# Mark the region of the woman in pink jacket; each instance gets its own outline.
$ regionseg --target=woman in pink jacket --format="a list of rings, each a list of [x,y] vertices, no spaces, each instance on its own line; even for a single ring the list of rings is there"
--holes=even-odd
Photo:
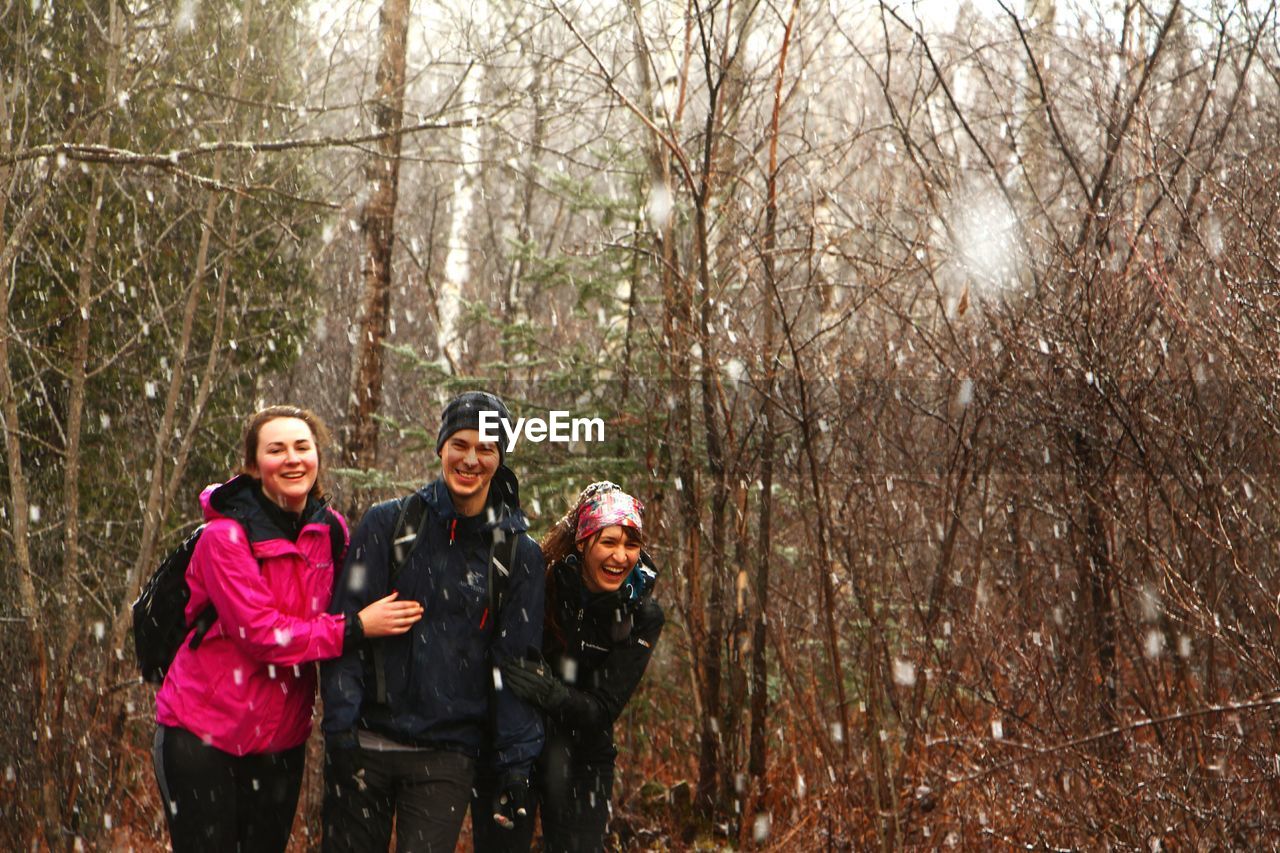
[[[200,498],[207,523],[186,572],[191,595],[185,611],[189,625],[211,603],[217,616],[195,650],[183,642],[157,695],[157,732],[153,758],[174,851],[285,851],[300,788],[316,684],[315,661],[339,656],[345,644],[362,638],[403,634],[423,613],[419,603],[395,601],[394,594],[371,604],[350,620],[326,613],[341,555],[333,553],[335,544],[348,541],[345,520],[325,503],[319,479],[322,448],[328,433],[314,412],[291,406],[273,406],[252,415],[244,431],[242,472],[225,484],[207,487]]]

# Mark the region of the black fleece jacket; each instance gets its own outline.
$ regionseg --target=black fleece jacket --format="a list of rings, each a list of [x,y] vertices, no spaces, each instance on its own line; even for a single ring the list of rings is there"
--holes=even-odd
[[[548,737],[555,733],[569,740],[575,764],[612,763],[617,754],[613,739],[613,725],[636,690],[659,638],[666,617],[648,589],[633,601],[628,600],[625,589],[612,593],[592,593],[583,585],[577,556],[571,556],[553,567],[547,594],[553,596],[554,623],[544,637],[544,650],[554,673],[569,687],[569,699],[548,715]]]

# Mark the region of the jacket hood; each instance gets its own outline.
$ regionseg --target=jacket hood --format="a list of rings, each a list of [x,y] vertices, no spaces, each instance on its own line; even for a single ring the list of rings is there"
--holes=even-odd
[[[248,531],[250,541],[256,542],[270,539],[289,538],[279,523],[263,506],[260,480],[241,473],[225,483],[207,485],[201,494],[200,500],[205,520],[210,521],[219,518],[229,518],[238,522]],[[326,523],[327,501],[310,496],[299,519],[299,527],[314,523]]]
[[[504,465],[499,465],[490,484],[486,510],[487,517],[483,526],[487,529],[494,528],[513,533],[522,533],[528,530],[529,524],[520,504],[518,480],[512,471]],[[418,493],[435,514],[446,520],[459,517],[443,478],[438,478],[419,489]]]

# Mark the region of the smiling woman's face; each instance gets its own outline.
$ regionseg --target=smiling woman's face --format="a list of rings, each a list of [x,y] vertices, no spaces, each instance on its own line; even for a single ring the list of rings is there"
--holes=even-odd
[[[591,592],[612,592],[618,589],[639,559],[641,548],[641,539],[633,528],[616,525],[603,528],[597,535],[585,541],[582,572],[584,584]]]
[[[299,512],[304,508],[309,494],[318,474],[319,458],[314,437],[306,422],[298,418],[280,417],[264,422],[259,429],[255,463],[248,472],[260,480],[264,494],[276,504],[287,510]]]

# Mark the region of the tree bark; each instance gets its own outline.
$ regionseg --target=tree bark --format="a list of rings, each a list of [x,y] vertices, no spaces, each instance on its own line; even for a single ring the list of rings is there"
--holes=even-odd
[[[1115,580],[1106,522],[1103,516],[1105,467],[1093,441],[1079,429],[1072,437],[1078,486],[1081,490],[1081,509],[1084,541],[1081,546],[1080,565],[1082,584],[1087,591],[1089,621],[1098,669],[1098,713],[1101,726],[1111,727],[1117,724],[1118,669],[1117,664],[1117,621],[1113,599]]]
[[[369,161],[365,171],[371,192],[362,212],[362,229],[365,236],[366,252],[363,274],[363,309],[350,404],[346,451],[349,463],[358,468],[373,468],[378,462],[378,424],[375,416],[381,410],[384,367],[383,347],[389,330],[391,279],[398,191],[406,65],[406,48],[409,0],[384,0],[380,14],[381,54],[376,79],[378,90],[373,112],[375,131],[387,133],[377,144],[378,155]]]
[[[777,430],[773,403],[778,361],[774,350],[776,330],[774,294],[778,291],[775,253],[777,238],[779,170],[778,145],[786,63],[800,1],[793,1],[780,49],[770,126],[765,227],[762,242],[764,333],[761,362],[765,372],[765,389],[761,405],[763,432],[761,451],[761,496],[757,532],[757,560],[755,586],[756,611],[752,645],[751,702],[748,769],[751,777],[751,803],[744,823],[753,821],[760,804],[767,798],[767,719],[769,707],[768,690],[767,627],[768,623],[774,462]]]
[[[10,294],[7,284],[0,287],[0,415],[3,419],[4,441],[8,476],[11,530],[21,612],[26,623],[31,659],[31,676],[35,697],[37,762],[43,777],[39,783],[39,799],[43,821],[46,827],[57,827],[58,813],[53,774],[45,771],[50,754],[50,738],[40,736],[39,728],[47,712],[48,696],[48,655],[46,626],[40,610],[31,555],[30,504],[28,485],[22,459],[22,433],[10,352]],[[0,243],[5,249],[0,255],[0,270],[8,267],[16,248],[44,207],[47,191],[42,191],[34,204],[27,208],[7,241],[3,239],[4,214],[9,193],[0,198]],[[0,124],[7,122],[7,102],[0,96]],[[0,179],[7,184],[11,177],[9,168],[0,166]]]
[[[463,289],[471,277],[471,245],[469,231],[475,206],[476,184],[481,153],[477,105],[482,95],[483,70],[481,65],[475,64],[468,69],[460,87],[464,103],[464,116],[471,121],[462,128],[459,149],[459,169],[453,185],[450,228],[446,250],[444,278],[439,291],[437,342],[438,362],[442,368],[456,372],[467,350],[467,343],[458,339],[463,303]],[[481,20],[485,19],[484,6],[478,13]]]

